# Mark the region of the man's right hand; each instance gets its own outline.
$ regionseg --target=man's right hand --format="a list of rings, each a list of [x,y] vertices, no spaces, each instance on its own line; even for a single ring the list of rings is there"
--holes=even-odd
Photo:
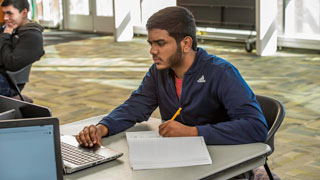
[[[92,125],[84,127],[85,128],[81,131],[79,133],[76,137],[76,139],[80,145],[82,145],[86,147],[92,147],[96,144],[100,146],[102,145],[101,138],[102,140],[102,137],[107,135],[108,133],[108,128],[105,126],[101,124],[97,125]]]
[[[13,32],[17,27],[17,25],[11,25],[13,26],[6,25],[4,31],[3,32],[5,33],[12,34]]]

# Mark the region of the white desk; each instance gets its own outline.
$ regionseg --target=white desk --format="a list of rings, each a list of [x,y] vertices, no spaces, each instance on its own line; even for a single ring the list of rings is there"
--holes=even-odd
[[[102,141],[103,145],[124,153],[123,156],[116,160],[109,162],[64,176],[65,180],[71,180],[75,179],[80,180],[92,180],[107,179],[122,180],[126,179],[133,180],[168,180],[181,179],[185,180],[204,179],[222,179],[224,180],[230,178],[264,164],[266,159],[266,154],[271,150],[269,146],[262,143],[258,143],[242,145],[208,146],[208,149],[212,159],[213,164],[209,165],[194,166],[177,168],[171,168],[133,171],[130,166],[128,148],[128,146],[124,132],[123,132],[113,136],[105,138]],[[61,134],[75,135],[87,125],[98,123],[103,116],[99,116],[64,125],[60,127]],[[157,130],[158,126],[162,121],[151,117],[148,122],[144,122],[136,125],[127,131],[134,131]]]

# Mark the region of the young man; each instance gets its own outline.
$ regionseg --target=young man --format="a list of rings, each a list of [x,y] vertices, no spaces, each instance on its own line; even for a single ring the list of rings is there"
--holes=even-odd
[[[3,0],[1,5],[4,17],[5,25],[2,27],[0,35],[0,95],[11,97],[16,95],[16,93],[9,83],[6,75],[6,71],[17,71],[40,59],[44,53],[43,46],[43,39],[42,35],[43,27],[36,23],[31,22],[27,17],[29,9],[29,5],[27,0]],[[17,84],[21,91],[25,84]]]
[[[91,125],[83,129],[76,137],[77,141],[84,146],[91,147],[95,144],[101,145],[101,137],[115,134],[133,126],[137,122],[146,121],[155,109],[159,106],[161,116],[164,121],[159,127],[159,134],[165,137],[184,136],[203,136],[207,144],[238,144],[260,142],[265,142],[267,134],[267,125],[265,119],[254,94],[239,73],[235,67],[226,61],[216,56],[207,54],[205,50],[201,48],[197,48],[196,27],[193,16],[187,9],[180,7],[169,7],[159,11],[151,16],[147,23],[148,37],[148,41],[151,47],[150,52],[153,58],[154,62],[147,73],[138,89],[134,91],[129,99],[115,109],[107,116],[102,119],[98,125]],[[174,121],[170,120],[180,106],[182,110],[180,114]]]

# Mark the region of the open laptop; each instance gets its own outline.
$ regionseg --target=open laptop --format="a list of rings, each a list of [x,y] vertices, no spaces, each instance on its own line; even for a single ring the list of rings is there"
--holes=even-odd
[[[90,149],[79,147],[77,142],[73,136],[60,135],[59,130],[59,123],[57,118],[49,117],[45,117],[43,118],[33,118],[25,119],[3,120],[0,121],[0,140],[1,144],[0,153],[0,170],[1,178],[8,179],[50,179],[58,180],[62,179],[63,170],[67,174],[99,164],[116,159],[124,154],[105,147]],[[92,155],[91,157],[86,157]]]
[[[47,119],[28,120],[30,119],[22,120],[24,119],[12,120],[0,120],[0,140],[1,144],[0,153],[0,173],[1,179],[34,180],[63,180],[63,166],[61,156],[59,139],[59,124],[57,119],[53,118],[45,118]]]
[[[75,137],[68,135],[61,135],[61,150],[64,167],[65,174],[69,174],[74,172],[100,164],[106,162],[114,160],[122,156],[124,154],[117,151],[111,149],[107,147],[101,146],[100,147],[96,146],[93,148],[89,148],[81,147],[76,140]]]

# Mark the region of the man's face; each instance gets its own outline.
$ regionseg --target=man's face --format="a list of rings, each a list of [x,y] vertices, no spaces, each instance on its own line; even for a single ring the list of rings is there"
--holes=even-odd
[[[23,21],[27,16],[27,9],[25,9],[20,12],[18,12],[20,11],[12,6],[14,5],[10,5],[8,6],[2,7],[3,15],[4,13],[4,18],[6,25],[10,27],[10,28],[14,28],[14,29],[22,25]]]
[[[179,43],[178,47],[176,41],[173,37],[169,36],[168,32],[165,30],[157,29],[153,29],[148,32],[148,42],[151,46],[150,50],[150,54],[151,54],[158,70],[169,69],[169,68],[174,69],[174,68],[179,66],[182,61],[181,60],[182,56],[181,47]]]

